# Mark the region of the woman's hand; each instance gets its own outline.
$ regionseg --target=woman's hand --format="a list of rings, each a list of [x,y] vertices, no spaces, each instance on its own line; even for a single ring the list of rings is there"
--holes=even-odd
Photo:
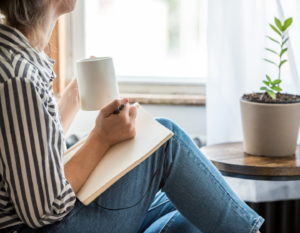
[[[94,169],[110,147],[111,146],[117,143],[131,138],[135,136],[135,130],[136,106],[130,106],[127,99],[117,99],[103,108],[100,112],[96,120],[96,125],[85,142],[76,153],[68,162],[65,166],[65,174],[67,179],[76,193],[80,190],[82,186],[86,181],[90,174]],[[125,104],[124,108],[120,112],[119,114],[112,114],[121,104]]]
[[[65,132],[67,131],[73,120],[77,112],[79,111],[80,107],[80,103],[78,87],[76,78],[75,80],[74,78],[65,89],[62,95],[58,104],[62,123]]]
[[[101,110],[96,120],[96,125],[94,129],[93,128],[93,133],[98,137],[101,142],[105,144],[109,147],[113,145],[131,138],[135,137],[135,122],[136,114],[137,110],[135,106],[129,106],[128,99],[117,99],[103,108]],[[113,111],[118,108],[122,104],[126,105],[120,112],[119,114],[112,114]]]

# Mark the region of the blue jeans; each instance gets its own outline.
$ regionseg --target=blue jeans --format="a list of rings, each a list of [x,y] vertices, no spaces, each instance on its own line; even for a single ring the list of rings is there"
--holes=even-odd
[[[174,132],[174,136],[150,157],[119,180],[88,206],[84,206],[78,200],[73,210],[61,221],[38,229],[30,229],[24,225],[13,228],[18,232],[27,233],[31,232],[54,233],[154,233],[256,233],[262,224],[264,220],[235,195],[226,183],[219,172],[203,154],[183,130],[169,120],[163,119],[157,120]]]

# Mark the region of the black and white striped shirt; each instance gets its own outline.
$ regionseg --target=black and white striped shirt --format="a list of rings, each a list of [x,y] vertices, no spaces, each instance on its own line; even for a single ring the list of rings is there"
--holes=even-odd
[[[23,223],[33,228],[37,228],[60,220],[72,210],[76,200],[75,195],[64,175],[62,156],[64,152],[64,136],[58,113],[57,106],[52,93],[52,81],[55,76],[52,69],[53,61],[44,54],[31,47],[25,36],[14,28],[0,24],[0,229]]]

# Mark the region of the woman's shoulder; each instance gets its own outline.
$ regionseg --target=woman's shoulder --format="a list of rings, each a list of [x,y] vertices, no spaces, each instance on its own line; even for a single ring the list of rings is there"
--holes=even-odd
[[[48,98],[48,89],[49,89],[39,76],[39,73],[37,68],[27,60],[21,56],[16,55],[11,59],[0,56],[0,93],[3,88],[10,89],[14,92],[18,92],[22,89],[23,91],[18,94],[23,93],[29,91],[34,91],[32,92],[39,96],[44,103]]]
[[[19,83],[23,87],[26,85],[27,88],[32,88],[37,93],[44,99],[48,88],[46,84],[42,80],[39,76],[39,73],[37,68],[25,58],[17,54],[12,58],[0,56],[0,86],[7,85],[12,85],[12,83]]]
[[[10,57],[8,53],[7,56],[0,56],[0,82],[5,82],[11,80],[9,79],[18,78],[22,78],[29,79],[34,78],[35,75],[36,77],[37,71],[38,71],[36,67],[26,59],[20,55],[18,54],[14,54],[16,55]]]

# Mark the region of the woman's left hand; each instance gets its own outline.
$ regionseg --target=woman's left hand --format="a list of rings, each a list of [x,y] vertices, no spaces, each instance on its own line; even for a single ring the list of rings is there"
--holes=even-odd
[[[58,105],[62,123],[65,132],[67,131],[73,120],[77,112],[79,111],[80,107],[80,103],[78,87],[76,78],[75,80],[74,78],[68,85],[63,92],[59,101]]]

